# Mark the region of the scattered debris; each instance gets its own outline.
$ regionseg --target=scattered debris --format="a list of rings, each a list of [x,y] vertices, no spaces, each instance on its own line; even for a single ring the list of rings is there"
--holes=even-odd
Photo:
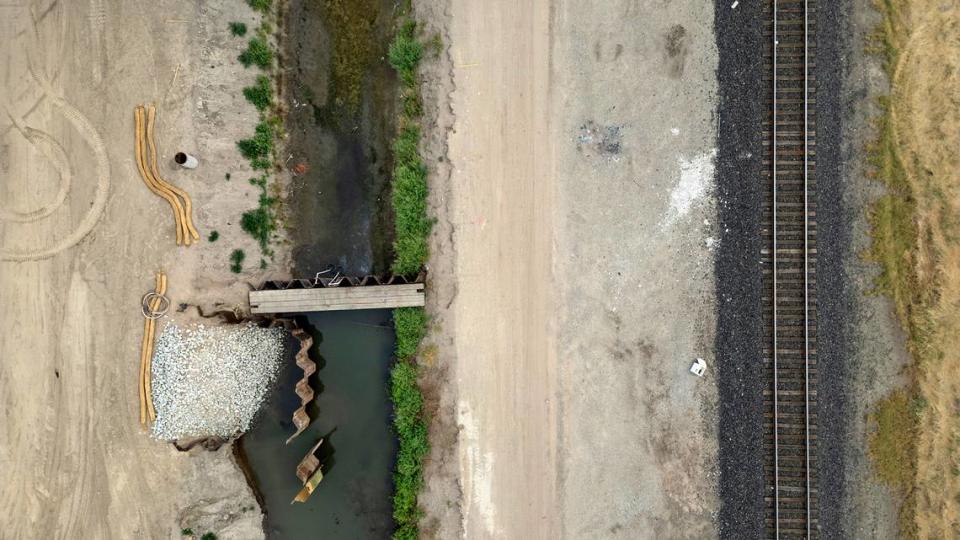
[[[175,154],[174,161],[179,165],[184,168],[189,169],[196,169],[199,163],[197,158],[191,155],[184,152],[179,152]]]
[[[680,157],[679,162],[680,173],[678,182],[670,194],[670,206],[664,219],[661,223],[661,228],[665,229],[690,213],[691,209],[710,194],[713,189],[716,149],[699,155],[689,160]]]
[[[300,162],[296,164],[291,168],[293,175],[298,176],[305,174],[309,170],[309,166],[304,162]]]
[[[594,121],[589,121],[580,127],[579,134],[577,138],[578,144],[578,150],[583,151],[585,149],[592,150],[602,155],[615,156],[621,152],[622,142],[621,126],[599,126]]]
[[[324,441],[322,437],[308,452],[298,465],[296,475],[303,485],[303,487],[291,502],[305,502],[312,493],[323,478],[322,470],[323,466],[317,453]]]
[[[701,358],[697,358],[693,363],[690,368],[690,372],[699,377],[702,377],[704,374],[706,369],[706,365],[705,361]]]

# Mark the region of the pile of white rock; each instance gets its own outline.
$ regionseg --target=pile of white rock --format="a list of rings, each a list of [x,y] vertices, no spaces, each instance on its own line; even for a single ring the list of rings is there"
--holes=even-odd
[[[208,436],[232,437],[247,430],[265,399],[279,371],[284,354],[286,331],[281,328],[261,328],[251,324],[212,326],[198,324],[183,328],[168,322],[157,340],[152,365],[152,394],[157,416],[152,431],[154,437],[163,440]]]

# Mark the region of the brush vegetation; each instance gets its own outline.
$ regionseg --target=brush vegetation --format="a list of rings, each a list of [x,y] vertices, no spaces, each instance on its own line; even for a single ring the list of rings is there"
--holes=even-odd
[[[412,20],[404,22],[394,39],[389,48],[388,58],[391,65],[397,72],[402,82],[405,87],[415,87],[417,82],[417,69],[423,54],[423,44],[416,38],[416,23]]]
[[[893,120],[891,97],[884,96],[878,99],[879,114],[875,120],[876,138],[866,146],[872,175],[887,188],[887,193],[875,202],[869,215],[872,239],[868,257],[880,266],[880,274],[875,282],[875,292],[888,295],[892,299],[899,319],[907,332],[911,352],[915,354],[923,336],[918,330],[924,325],[919,321],[924,313],[914,259],[916,253],[918,232],[915,221],[916,201],[899,152]],[[918,385],[910,384],[907,388],[896,391],[876,405],[871,418],[877,429],[869,439],[869,452],[879,477],[900,493],[903,499],[899,520],[901,533],[906,538],[915,537],[912,525],[916,507],[915,497],[911,494],[917,468],[916,436],[918,432],[918,418],[911,405],[918,396]],[[898,54],[897,40],[891,3],[880,9],[884,14],[883,21],[870,38],[867,46],[870,51],[880,55],[888,75],[892,77]]]
[[[429,450],[427,427],[422,417],[422,406],[423,400],[417,381],[417,368],[409,362],[397,362],[391,371],[391,396],[394,406],[394,416],[393,425],[399,440],[399,447],[394,477],[393,516],[396,526],[393,536],[395,539],[414,540],[419,537],[417,523],[422,514],[417,505],[417,498],[423,484],[422,462]]]
[[[879,477],[902,497],[899,521],[901,538],[943,537],[960,507],[957,477],[960,472],[959,423],[953,418],[938,420],[938,416],[955,409],[960,397],[956,395],[957,349],[954,337],[960,324],[956,309],[960,279],[950,261],[957,260],[960,241],[957,236],[957,173],[951,162],[937,155],[938,148],[956,147],[957,131],[948,129],[924,139],[912,130],[928,121],[947,124],[941,113],[954,107],[945,93],[923,94],[924,107],[916,107],[919,88],[934,81],[940,83],[938,68],[952,69],[947,62],[930,59],[955,57],[954,39],[925,31],[938,25],[918,22],[937,10],[929,4],[916,6],[917,12],[906,14],[915,7],[903,0],[879,0],[875,3],[882,20],[870,37],[866,48],[880,57],[892,86],[889,96],[879,98],[874,139],[867,148],[873,176],[885,186],[887,192],[870,209],[872,243],[867,256],[881,268],[875,291],[890,296],[914,363],[905,370],[909,383],[876,404],[871,419],[877,428],[870,438],[869,451]],[[923,64],[902,57],[906,44],[918,44],[910,53],[928,59]]]
[[[244,88],[243,94],[247,101],[254,105],[258,111],[263,112],[267,110],[273,103],[273,88],[270,78],[265,75],[258,75],[255,84]]]
[[[393,311],[393,316],[396,335],[396,343],[395,352],[398,359],[409,359],[414,357],[420,344],[426,333],[427,323],[427,316],[422,308],[398,308]]]
[[[281,206],[281,188],[276,182],[270,183],[271,175],[276,163],[276,144],[282,137],[283,129],[282,118],[276,114],[270,116],[269,112],[274,104],[273,82],[268,74],[261,74],[256,77],[254,84],[243,89],[243,95],[259,112],[260,120],[254,128],[253,136],[236,142],[239,152],[250,162],[251,169],[262,172],[256,177],[250,179],[250,183],[259,188],[257,207],[243,213],[240,220],[240,227],[258,242],[261,252],[259,269],[267,269],[266,257],[273,257],[273,251],[269,246],[280,226]],[[272,30],[272,0],[248,0],[249,5],[264,16],[253,37],[249,40],[247,49],[239,56],[239,61],[245,66],[255,65],[265,70],[272,68],[275,53],[270,44],[269,35]],[[241,255],[239,261],[235,260],[238,250],[233,253],[231,269],[238,273],[245,256]],[[231,179],[229,173],[225,177]]]
[[[230,256],[230,260],[231,264],[230,268],[233,273],[240,273],[242,270],[242,266],[246,256],[245,252],[241,249],[235,249]]]
[[[242,22],[230,22],[229,25],[229,29],[232,35],[239,37],[245,36],[247,32],[247,25]]]
[[[254,65],[262,69],[269,69],[272,65],[274,55],[273,51],[265,39],[261,37],[254,37],[249,40],[247,49],[242,52],[238,58],[241,63],[245,68]]]
[[[418,147],[421,134],[417,121],[421,111],[418,84],[416,73],[424,49],[415,36],[416,24],[412,21],[406,21],[400,27],[389,51],[389,61],[398,74],[401,82],[402,115],[400,119],[400,128],[393,144],[394,160],[392,191],[392,203],[395,221],[394,253],[393,272],[399,274],[411,274],[419,272],[426,262],[429,253],[428,240],[434,222],[427,216],[428,170],[419,153]]]
[[[268,246],[273,234],[278,228],[277,206],[280,198],[268,194],[268,177],[264,175],[257,178],[250,179],[250,183],[260,188],[260,193],[258,199],[258,207],[243,214],[241,218],[241,228],[257,240],[263,253],[269,256],[273,254]]]
[[[395,232],[394,247],[395,257],[392,270],[398,274],[413,274],[419,272],[428,258],[428,239],[432,226],[432,221],[427,216],[427,169],[418,156],[415,160],[403,161],[398,159],[393,172],[392,199],[395,216]]]
[[[269,13],[272,6],[272,0],[247,0],[247,4],[254,10],[264,14]]]
[[[401,85],[401,110],[400,127],[393,143],[394,164],[392,184],[392,207],[394,212],[395,228],[393,272],[397,274],[415,274],[422,269],[428,257],[428,238],[433,224],[427,213],[427,168],[419,152],[421,131],[417,122],[421,113],[420,96],[416,73],[424,49],[415,36],[416,24],[411,20],[405,20],[400,26],[388,52],[389,62],[398,74]],[[427,316],[422,308],[395,309],[393,315],[396,334],[396,362],[391,372],[391,396],[394,406],[394,426],[399,442],[399,447],[394,477],[393,515],[395,523],[393,539],[414,540],[419,537],[418,523],[422,515],[417,500],[423,485],[423,460],[429,451],[428,431],[423,409],[423,397],[417,382],[418,372],[416,354],[427,331]]]
[[[250,160],[252,167],[256,170],[269,170],[272,165],[272,154],[274,147],[274,138],[275,132],[273,123],[266,121],[261,121],[255,128],[255,133],[251,138],[238,141],[237,146],[243,156]]]

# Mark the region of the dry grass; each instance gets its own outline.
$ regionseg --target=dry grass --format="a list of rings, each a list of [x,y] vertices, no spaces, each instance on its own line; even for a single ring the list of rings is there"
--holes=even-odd
[[[901,514],[902,537],[956,537],[960,531],[960,327],[960,158],[960,91],[960,9],[940,10],[940,3],[933,0],[883,0],[877,3],[884,20],[871,40],[870,48],[882,55],[891,81],[891,95],[881,101],[882,114],[877,123],[877,139],[869,148],[876,176],[887,185],[888,194],[878,201],[871,214],[874,240],[870,255],[883,269],[876,288],[893,298],[898,316],[907,333],[915,364],[910,373],[913,383],[880,403],[873,416],[878,428],[869,447],[880,477],[901,492],[904,502]]]
[[[922,411],[918,410],[917,392],[913,389],[904,389],[896,391],[877,404],[871,419],[877,426],[869,441],[869,450],[878,474],[883,481],[900,492],[903,496],[899,518],[902,538],[916,538],[916,529],[914,523],[916,511],[916,493],[913,487],[916,476],[917,451],[916,438],[919,426],[918,420]]]

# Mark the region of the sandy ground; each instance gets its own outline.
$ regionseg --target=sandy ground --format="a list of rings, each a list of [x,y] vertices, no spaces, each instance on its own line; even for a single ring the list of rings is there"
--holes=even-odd
[[[701,380],[686,371],[698,355],[712,365],[714,316],[712,243],[723,239],[714,229],[713,160],[715,143],[716,57],[711,5],[689,1],[668,3],[612,2],[601,8],[577,2],[422,2],[418,9],[428,22],[427,32],[440,31],[448,47],[444,56],[426,69],[428,99],[435,98],[427,149],[435,168],[432,201],[439,218],[431,263],[433,333],[426,346],[425,377],[430,389],[434,451],[428,463],[424,528],[432,538],[680,537],[701,538],[716,536],[716,387],[711,373]]]
[[[171,446],[152,441],[138,425],[137,373],[142,324],[138,303],[159,269],[169,272],[172,304],[224,302],[228,306],[241,302],[246,285],[228,273],[228,253],[237,246],[246,249],[250,268],[258,265],[257,247],[237,226],[241,212],[256,205],[256,190],[249,184],[233,142],[251,132],[257,114],[238,91],[255,77],[234,60],[244,42],[228,35],[227,21],[244,20],[253,27],[253,15],[240,0],[128,2],[101,0],[65,2],[38,0],[0,4],[0,304],[4,308],[0,333],[0,495],[2,536],[13,538],[159,538],[177,536],[183,526],[218,532],[221,538],[261,538],[256,502],[225,447],[218,452],[177,453]],[[133,149],[133,107],[148,100],[158,104],[160,161],[168,179],[193,194],[196,224],[204,238],[212,230],[220,231],[220,242],[176,249],[169,207],[146,189],[135,168]],[[181,148],[200,156],[201,167],[192,173],[172,169],[172,154]],[[271,267],[286,268],[282,253]],[[224,178],[229,171],[236,180],[228,185]],[[247,273],[239,278],[253,280],[261,278]]]

